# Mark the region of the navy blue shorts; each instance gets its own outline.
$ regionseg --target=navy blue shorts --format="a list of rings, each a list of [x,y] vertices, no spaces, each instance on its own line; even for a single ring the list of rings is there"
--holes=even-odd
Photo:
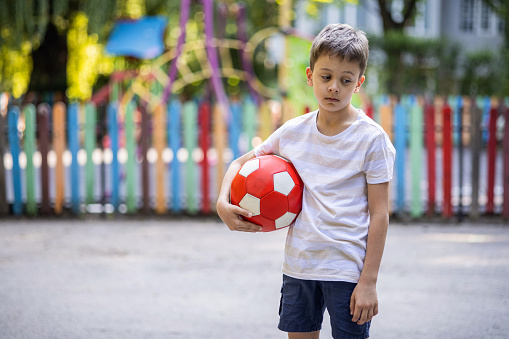
[[[347,282],[327,281],[302,280],[283,275],[283,284],[281,292],[281,298],[279,314],[280,316],[279,329],[286,332],[311,332],[321,330],[324,312],[326,308],[330,314],[333,338],[337,339],[341,338],[354,339],[365,339],[369,337],[369,332],[370,322],[360,325],[352,321],[352,316],[350,313],[350,299],[356,284]]]

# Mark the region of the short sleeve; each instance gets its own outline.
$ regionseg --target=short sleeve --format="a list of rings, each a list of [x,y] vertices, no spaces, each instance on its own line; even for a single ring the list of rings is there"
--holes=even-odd
[[[395,157],[396,152],[386,133],[383,132],[374,139],[369,148],[366,155],[363,169],[366,175],[366,180],[368,184],[376,184],[386,182],[392,180]]]

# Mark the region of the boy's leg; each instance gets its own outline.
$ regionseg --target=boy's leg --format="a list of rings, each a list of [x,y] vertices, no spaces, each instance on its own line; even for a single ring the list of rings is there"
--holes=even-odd
[[[289,338],[308,338],[313,339],[318,337],[322,322],[325,309],[323,294],[319,282],[310,280],[302,280],[283,275],[283,285],[281,291],[281,300],[279,313],[280,317],[278,328],[284,332],[288,332]]]
[[[315,331],[313,332],[289,332],[288,334],[288,338],[291,339],[319,339],[320,331]]]

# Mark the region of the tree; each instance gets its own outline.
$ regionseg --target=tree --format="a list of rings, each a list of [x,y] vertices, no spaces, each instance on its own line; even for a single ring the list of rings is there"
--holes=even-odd
[[[509,48],[509,2],[502,0],[482,0],[488,4],[493,11],[504,21],[504,40],[505,48]]]
[[[509,94],[509,84],[507,80],[509,77],[509,2],[502,0],[482,0],[488,4],[493,11],[504,21],[504,45],[500,54],[501,61],[498,66],[499,70],[500,80],[503,85],[498,87],[499,91],[499,95],[504,96]]]
[[[88,78],[83,87],[92,86],[97,78],[97,69],[104,68],[112,69],[111,65],[107,67],[99,67],[103,53],[103,46],[115,21],[120,18],[137,18],[143,15],[164,15],[169,18],[168,41],[175,39],[175,30],[177,35],[181,1],[177,0],[1,0],[0,5],[0,91],[14,92],[16,97],[24,94],[27,90],[42,91],[57,91],[66,92],[79,79]],[[247,27],[248,35],[264,27],[277,25],[277,3],[273,0],[262,6],[255,0],[246,0],[248,19]],[[198,27],[203,21],[199,14],[201,10],[201,0],[192,1],[191,21]],[[124,59],[104,61],[125,67],[129,62]],[[235,6],[236,0],[224,0],[220,2],[228,6]],[[71,93],[70,97],[85,98],[88,94],[75,95]],[[86,70],[90,73],[85,76],[79,73]],[[90,50],[93,50],[94,58],[89,57]]]
[[[411,37],[406,34],[405,28],[411,25],[419,14],[418,6],[423,0],[378,0],[379,12],[383,28],[383,36],[370,38],[373,49],[382,50],[384,55],[380,72],[385,91],[397,95],[412,93],[419,94],[444,90],[449,91],[453,88],[450,81],[453,77],[458,49],[457,45],[447,43],[440,39],[427,39]],[[436,73],[442,74],[442,79],[436,80]]]
[[[89,0],[85,1],[73,0],[17,0],[0,2],[0,43],[3,47],[0,58],[3,62],[1,75],[0,89],[10,91],[16,96],[23,94],[26,90],[43,91],[56,91],[65,92],[67,87],[67,63],[69,55],[67,34],[79,12],[95,19],[89,21],[88,30],[99,37],[103,37],[105,32],[104,27],[113,20],[118,10],[126,1],[111,1]],[[18,81],[25,84],[24,90],[14,88],[13,78],[18,76]],[[9,59],[4,56],[11,54],[18,56]],[[25,61],[21,64],[16,64],[20,57]]]
[[[410,0],[398,1],[398,2],[390,0],[378,0],[379,8],[380,15],[382,20],[384,35],[390,34],[392,32],[396,32],[403,33],[406,26],[410,22],[415,18],[416,12],[416,7],[417,3],[422,0]],[[403,2],[403,7],[398,10],[394,10],[394,4],[399,3]]]

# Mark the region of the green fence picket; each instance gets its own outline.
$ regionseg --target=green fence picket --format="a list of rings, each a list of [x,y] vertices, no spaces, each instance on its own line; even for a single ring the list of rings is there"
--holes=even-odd
[[[193,152],[197,145],[197,138],[196,134],[197,128],[197,104],[193,101],[189,101],[183,105],[183,116],[184,138],[184,145],[188,153],[188,158],[186,162],[185,180],[186,184],[187,200],[187,211],[192,214],[196,213],[198,210],[198,200],[196,195],[198,191],[197,186],[196,165],[193,159]]]
[[[136,178],[135,177],[135,169],[136,163],[135,156],[136,146],[135,129],[133,117],[135,102],[130,102],[125,109],[124,125],[125,133],[125,142],[127,154],[127,161],[125,165],[126,177],[126,204],[128,213],[136,213],[137,207],[135,193]]]
[[[256,130],[257,126],[256,125],[257,107],[253,100],[250,98],[245,100],[244,107],[243,111],[242,124],[243,133],[247,142],[247,150],[244,150],[244,153],[253,149],[252,141],[256,135]]]
[[[27,161],[25,171],[26,195],[26,211],[28,215],[35,216],[37,213],[37,205],[35,199],[35,170],[33,160],[36,144],[36,112],[34,104],[27,104],[23,110],[25,118],[25,124],[24,147]]]
[[[423,110],[422,106],[418,104],[417,99],[411,107],[410,114],[410,153],[411,175],[411,198],[410,213],[412,217],[420,217],[422,214],[422,204],[420,183],[422,174],[422,162],[423,140]]]

